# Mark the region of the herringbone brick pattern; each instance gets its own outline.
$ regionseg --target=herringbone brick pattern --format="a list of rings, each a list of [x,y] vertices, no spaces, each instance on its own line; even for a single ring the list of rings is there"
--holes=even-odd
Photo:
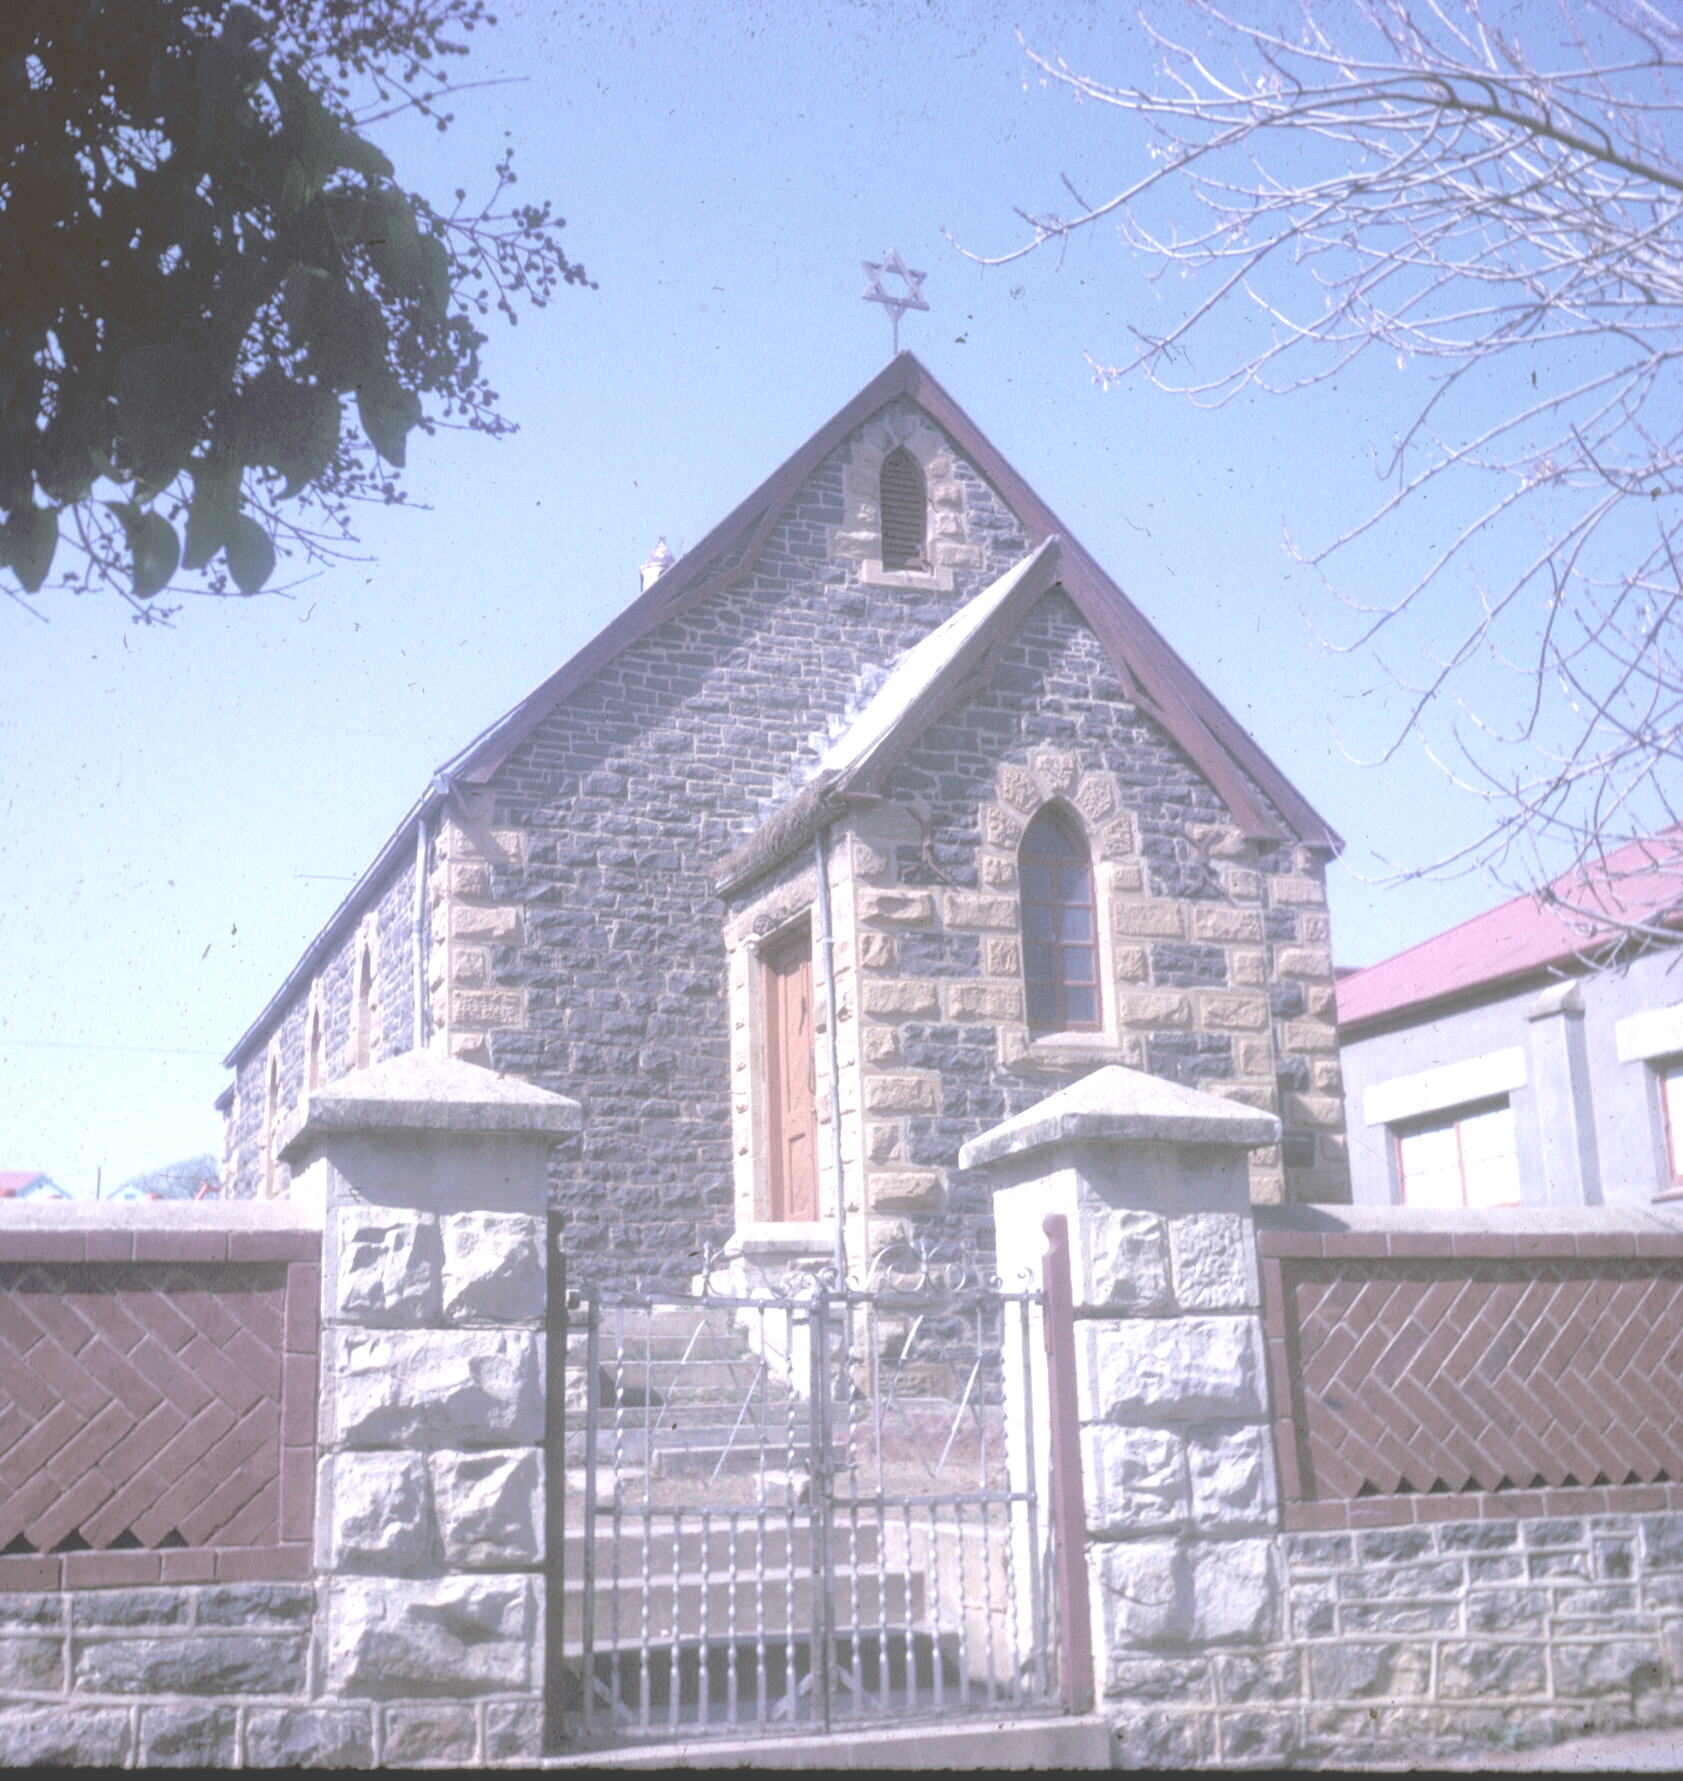
[[[1683,1481],[1683,1277],[1675,1263],[1605,1260],[1411,1262],[1345,1258],[1284,1264],[1285,1343],[1293,1387],[1301,1499]]]
[[[18,1554],[91,1549],[273,1545],[280,1537],[283,1358],[286,1270],[279,1266],[102,1266],[0,1267],[0,1552]]]

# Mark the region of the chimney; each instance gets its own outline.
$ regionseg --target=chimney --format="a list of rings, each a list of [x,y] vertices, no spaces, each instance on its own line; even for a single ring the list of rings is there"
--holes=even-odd
[[[665,539],[662,535],[640,569],[641,591],[647,591],[674,563],[675,559],[668,547]]]

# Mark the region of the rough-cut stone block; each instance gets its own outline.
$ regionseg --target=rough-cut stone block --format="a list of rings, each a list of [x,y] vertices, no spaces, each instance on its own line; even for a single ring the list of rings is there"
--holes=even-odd
[[[1113,1652],[1131,1646],[1184,1641],[1189,1625],[1186,1566],[1176,1541],[1150,1539],[1105,1545],[1098,1549],[1100,1594],[1104,1607],[1105,1649]]]
[[[1182,905],[1171,900],[1140,898],[1119,899],[1114,904],[1113,923],[1115,933],[1122,937],[1149,938],[1180,938],[1184,935],[1185,921]]]
[[[1122,1770],[1175,1770],[1200,1768],[1210,1761],[1215,1720],[1199,1714],[1161,1710],[1136,1712],[1114,1701],[1108,1703],[1115,1727],[1112,1751],[1113,1767]]]
[[[65,1655],[63,1642],[57,1638],[29,1637],[0,1638],[0,1691],[35,1692],[60,1692],[65,1682]]]
[[[1184,1549],[1190,1577],[1189,1637],[1197,1642],[1266,1640],[1277,1632],[1283,1595],[1280,1560],[1275,1539],[1257,1539],[1192,1542]]]
[[[1555,1693],[1566,1696],[1635,1695],[1664,1686],[1667,1671],[1659,1644],[1651,1639],[1625,1639],[1590,1642],[1557,1642],[1553,1651]]]
[[[477,1732],[472,1708],[445,1706],[397,1706],[386,1709],[383,1717],[382,1766],[462,1765],[474,1761]]]
[[[961,891],[947,891],[943,899],[943,911],[947,928],[955,930],[1014,930],[1018,923],[1017,903],[1013,897]]]
[[[453,937],[457,939],[478,939],[517,943],[521,932],[521,910],[511,906],[458,906],[451,911],[450,918]]]
[[[1430,1645],[1422,1644],[1341,1640],[1333,1643],[1312,1646],[1309,1653],[1311,1684],[1315,1697],[1328,1700],[1421,1695],[1428,1690],[1430,1674]]]
[[[139,1732],[139,1764],[144,1767],[230,1767],[234,1760],[237,1718],[234,1708],[172,1704],[146,1707],[141,1710]]]
[[[1198,1003],[1202,1026],[1209,1031],[1265,1031],[1269,1023],[1269,1006],[1264,997],[1229,993],[1205,992],[1199,996]]]
[[[435,1453],[429,1457],[435,1508],[447,1565],[463,1569],[512,1569],[543,1562],[543,1455],[539,1449],[490,1453]]]
[[[872,1206],[879,1210],[897,1212],[923,1212],[939,1210],[945,1199],[942,1177],[936,1171],[917,1171],[900,1170],[873,1172],[870,1178],[870,1197]]]
[[[1541,1645],[1514,1644],[1504,1645],[1483,1641],[1476,1643],[1445,1642],[1439,1649],[1437,1692],[1443,1699],[1541,1693],[1547,1684],[1544,1649]]]
[[[248,1716],[246,1740],[246,1766],[256,1768],[327,1768],[371,1766],[373,1759],[371,1717],[367,1711],[330,1708],[253,1709]]]
[[[1253,1308],[1260,1302],[1252,1221],[1244,1214],[1198,1213],[1177,1215],[1168,1221],[1168,1235],[1172,1262],[1174,1300],[1182,1309],[1196,1311],[1240,1310]]]
[[[998,782],[1001,796],[1023,814],[1032,813],[1044,799],[1041,787],[1027,770],[1015,764],[1007,764],[1001,768]]]
[[[349,1452],[325,1456],[321,1462],[320,1500],[329,1507],[329,1562],[334,1570],[407,1571],[430,1561],[437,1551],[426,1460],[418,1453],[391,1451]]]
[[[1170,1431],[1097,1425],[1084,1430],[1088,1526],[1096,1533],[1130,1532],[1153,1527],[1166,1528],[1184,1524],[1191,1509],[1187,1470],[1182,1441]]]
[[[927,925],[933,921],[934,911],[933,894],[928,891],[866,887],[860,890],[858,897],[858,912],[862,920],[903,925]]]
[[[337,1260],[335,1306],[339,1316],[368,1324],[412,1326],[437,1321],[440,1289],[440,1256],[436,1218],[431,1215],[387,1207],[352,1206],[335,1209]]]
[[[540,1338],[532,1332],[460,1329],[448,1332],[337,1330],[329,1343],[333,1370],[332,1422],[335,1439],[352,1444],[388,1446],[414,1444],[434,1446],[537,1445],[543,1429],[543,1379]]]
[[[75,1621],[78,1627],[160,1627],[186,1624],[191,1597],[180,1589],[123,1589],[81,1593],[75,1599]]]
[[[1194,1519],[1199,1528],[1219,1528],[1225,1532],[1271,1529],[1277,1522],[1277,1504],[1273,1481],[1271,1434],[1261,1425],[1247,1425],[1236,1427],[1199,1429],[1188,1434],[1187,1449]]]
[[[1297,1651],[1286,1650],[1259,1654],[1224,1654],[1217,1657],[1214,1667],[1220,1686],[1220,1698],[1225,1703],[1276,1702],[1295,1703],[1302,1699],[1301,1661]]]
[[[23,1768],[50,1764],[73,1767],[92,1766],[117,1767],[129,1753],[130,1719],[128,1710],[85,1707],[70,1709],[58,1705],[0,1708],[0,1766]]]
[[[308,1621],[314,1613],[315,1593],[313,1586],[270,1583],[249,1583],[203,1589],[196,1594],[195,1619],[198,1626],[296,1626]]]
[[[1023,998],[1021,989],[1013,984],[997,984],[973,982],[952,982],[945,987],[947,1016],[954,1020],[1014,1021],[1023,1019]]]
[[[535,1702],[495,1702],[485,1708],[486,1760],[493,1763],[522,1762],[535,1766],[544,1750],[544,1716],[541,1703]]]
[[[939,988],[932,979],[884,979],[865,981],[861,991],[861,1006],[866,1014],[887,1019],[936,1016],[939,1011]]]
[[[1237,909],[1224,904],[1203,904],[1193,908],[1193,937],[1200,940],[1225,943],[1243,942],[1260,943],[1265,939],[1261,912],[1253,909]]]
[[[524,1689],[530,1685],[537,1630],[534,1589],[526,1578],[448,1578],[425,1581],[370,1579],[336,1579],[330,1590],[325,1658],[326,1684],[334,1692],[359,1697],[468,1696]]]
[[[1163,1219],[1147,1212],[1103,1207],[1082,1210],[1080,1240],[1085,1259],[1081,1304],[1121,1310],[1139,1311],[1163,1309],[1169,1302],[1168,1252]]]
[[[285,1695],[302,1693],[305,1681],[305,1640],[302,1636],[256,1637],[229,1633],[217,1636],[165,1636],[77,1642],[74,1664],[75,1687],[88,1692],[129,1695],[191,1694],[204,1695]]]
[[[935,1112],[937,1083],[933,1078],[901,1075],[885,1075],[868,1078],[865,1084],[866,1108],[873,1112]]]
[[[1189,1317],[1130,1321],[1123,1327],[1090,1325],[1094,1419],[1110,1421],[1189,1421],[1263,1414],[1263,1358],[1260,1328],[1253,1317],[1230,1317]]]
[[[440,1223],[443,1246],[443,1314],[448,1320],[511,1323],[542,1320],[548,1303],[544,1252],[545,1220],[534,1215],[480,1211],[445,1214]]]

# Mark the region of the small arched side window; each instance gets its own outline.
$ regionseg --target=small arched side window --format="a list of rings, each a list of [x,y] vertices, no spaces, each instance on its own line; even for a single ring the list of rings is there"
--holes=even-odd
[[[265,1198],[274,1198],[278,1183],[278,1130],[280,1110],[280,1063],[278,1055],[271,1053],[267,1065],[264,1104],[263,1155],[263,1190]]]
[[[1039,1032],[1100,1030],[1101,1014],[1094,887],[1090,853],[1077,823],[1050,806],[1035,817],[1024,836],[1019,854],[1024,975],[1029,1027]]]
[[[921,571],[927,569],[927,487],[922,467],[907,449],[897,446],[883,461],[880,478],[882,567],[889,571]]]
[[[309,1020],[309,1034],[307,1048],[306,1087],[312,1091],[323,1085],[323,1056],[322,1014],[320,1005],[318,1001],[311,1006]]]
[[[373,973],[371,949],[365,944],[360,953],[357,978],[354,1039],[355,1053],[355,1067],[360,1070],[368,1067],[371,1061],[373,1044],[372,1022],[373,1012]]]

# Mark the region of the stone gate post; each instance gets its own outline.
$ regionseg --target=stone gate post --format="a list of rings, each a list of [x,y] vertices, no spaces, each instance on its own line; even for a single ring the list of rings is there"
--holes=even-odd
[[[534,1761],[543,1751],[545,1431],[544,1328],[548,1307],[547,1158],[555,1142],[581,1125],[577,1103],[461,1061],[412,1052],[311,1092],[283,1137],[282,1154],[293,1166],[292,1197],[316,1200],[324,1208],[322,1379],[316,1545],[320,1598],[314,1691],[324,1705],[373,1705],[375,1763]]]
[[[1283,1582],[1247,1152],[1279,1138],[1273,1115],[1114,1065],[1091,1075],[965,1145],[961,1167],[991,1166],[1006,1182],[994,1193],[998,1270],[1009,1278],[1044,1255],[1044,1216],[1062,1212],[1070,1230],[1090,1602],[1099,1704],[1126,1739],[1137,1708],[1173,1695],[1176,1674],[1217,1647],[1265,1644],[1277,1630]]]

